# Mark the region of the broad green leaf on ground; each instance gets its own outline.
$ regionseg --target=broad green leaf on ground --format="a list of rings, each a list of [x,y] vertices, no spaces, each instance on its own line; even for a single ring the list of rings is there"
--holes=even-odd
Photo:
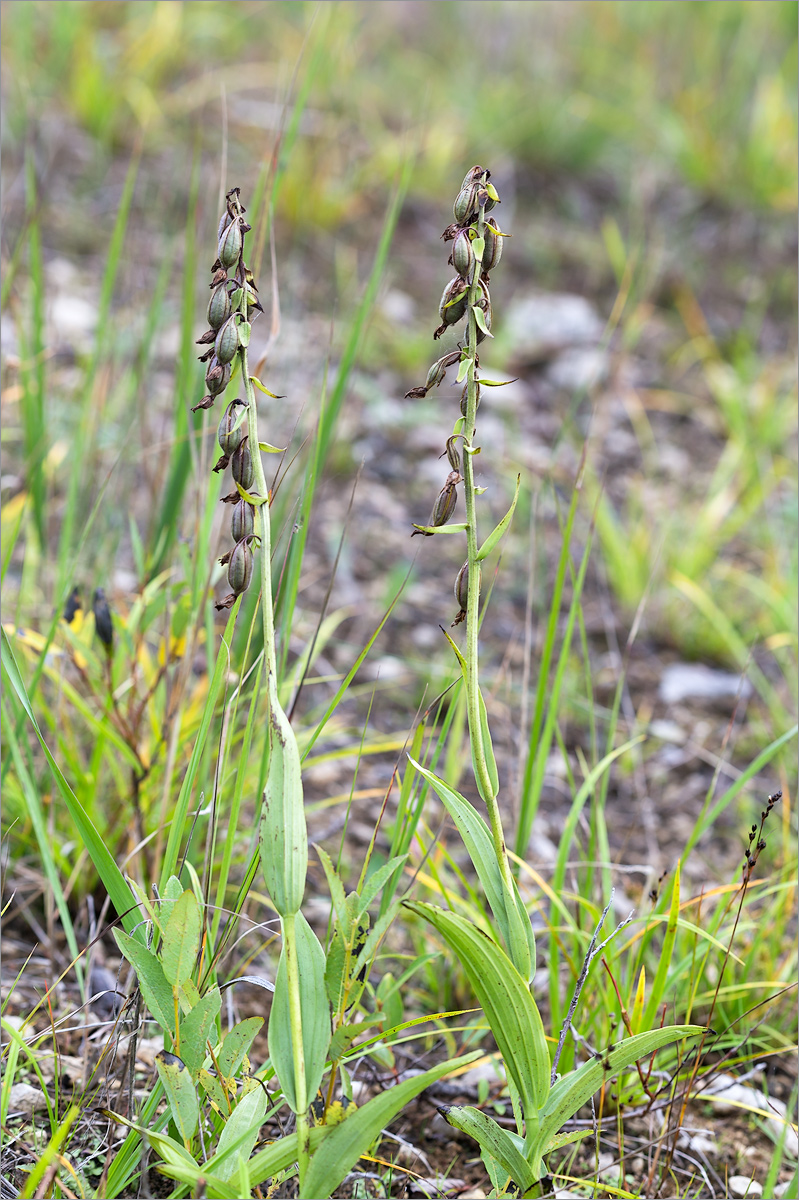
[[[174,1038],[175,1034],[175,1012],[173,992],[156,955],[135,938],[115,928],[113,933],[120,951],[135,969],[139,988],[146,1005],[160,1026]]]
[[[545,1102],[549,1090],[550,1060],[541,1016],[526,983],[504,951],[486,934],[463,917],[428,904],[405,901],[406,907],[433,924],[461,962],[485,1014],[508,1071],[519,1092],[525,1113],[534,1114]]]
[[[482,1052],[476,1051],[465,1056],[444,1063],[392,1087],[371,1100],[350,1117],[331,1130],[321,1151],[313,1154],[301,1194],[304,1200],[327,1200],[355,1163],[398,1112],[427,1087],[450,1072],[475,1060]]]
[[[170,1103],[173,1118],[184,1143],[188,1143],[196,1131],[199,1118],[199,1109],[195,1086],[190,1073],[184,1062],[178,1056],[162,1050],[156,1057],[155,1062],[158,1073]]]
[[[221,995],[218,987],[214,987],[205,994],[180,1023],[180,1053],[195,1081],[208,1053],[207,1043],[215,1044],[217,1040],[216,1020],[221,1010]]]
[[[266,1111],[267,1095],[264,1087],[258,1087],[242,1097],[225,1124],[219,1139],[216,1152],[213,1157],[206,1162],[205,1166],[219,1178],[228,1181],[237,1169],[239,1155],[248,1161],[260,1133],[260,1128]]]
[[[199,951],[201,927],[201,914],[196,898],[191,890],[186,890],[175,902],[164,932],[161,956],[165,976],[170,984],[177,986],[182,985],[191,977]]]
[[[323,1074],[331,1037],[330,1012],[325,985],[325,955],[319,940],[302,914],[295,915],[295,937],[299,974],[303,1046],[305,1066],[305,1093],[308,1104],[314,1098]],[[277,973],[268,1030],[269,1055],[289,1106],[296,1112],[297,1105],[290,1019],[288,977],[286,958],[289,942],[285,937]]]

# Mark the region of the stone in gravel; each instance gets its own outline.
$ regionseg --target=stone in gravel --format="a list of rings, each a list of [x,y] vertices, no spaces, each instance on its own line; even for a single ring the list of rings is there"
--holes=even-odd
[[[545,373],[547,380],[555,387],[562,391],[578,393],[589,390],[606,380],[609,369],[609,356],[604,348],[595,346],[570,347],[558,354],[548,367]]]
[[[740,675],[713,669],[703,664],[691,663],[674,663],[664,669],[659,686],[659,697],[665,704],[675,704],[688,699],[697,700],[716,700],[733,698],[740,693],[744,698],[751,693],[751,684],[745,678],[742,682]]]
[[[21,1113],[29,1117],[36,1111],[46,1110],[47,1106],[45,1095],[41,1088],[25,1083],[15,1083],[10,1088],[8,1114]]]
[[[747,1176],[740,1175],[730,1176],[728,1183],[729,1189],[732,1196],[746,1197],[750,1198],[763,1196],[763,1189],[761,1184]]]
[[[509,342],[511,359],[532,363],[546,362],[568,347],[595,345],[601,337],[604,323],[588,300],[579,295],[556,293],[534,293],[516,298],[506,311],[504,336]]]

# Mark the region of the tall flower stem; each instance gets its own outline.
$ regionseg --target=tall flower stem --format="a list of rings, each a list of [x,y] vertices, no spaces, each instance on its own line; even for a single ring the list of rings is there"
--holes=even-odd
[[[466,415],[463,421],[463,472],[467,531],[468,589],[466,626],[467,639],[466,656],[467,711],[475,774],[479,790],[486,804],[495,852],[503,881],[509,897],[514,895],[510,868],[497,798],[487,764],[480,713],[478,635],[479,630],[480,568],[478,557],[476,494],[473,459],[477,450],[473,441],[476,429],[478,382],[476,375],[478,328],[474,308],[483,296],[480,286],[481,264],[479,260],[475,262],[474,275],[469,289],[467,395]],[[477,237],[484,238],[485,214],[481,206],[478,217]]]
[[[249,372],[247,345],[239,345],[238,353],[247,405],[247,427],[254,474],[254,491],[265,500],[258,507],[260,530],[260,571],[264,656],[266,666],[267,728],[272,707],[279,706],[278,692],[271,570],[271,538],[270,501],[258,438],[256,393]],[[280,918],[286,957],[290,1026],[294,1066],[299,1179],[302,1188],[310,1160],[308,1105],[302,1027],[300,986],[294,913]],[[241,310],[243,321],[247,321],[247,289],[242,287]]]

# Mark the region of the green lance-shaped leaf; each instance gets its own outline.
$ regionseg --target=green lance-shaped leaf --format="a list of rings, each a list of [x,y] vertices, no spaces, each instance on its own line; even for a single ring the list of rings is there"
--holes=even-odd
[[[477,1141],[483,1151],[496,1160],[522,1192],[526,1192],[536,1181],[530,1166],[516,1145],[514,1139],[491,1118],[478,1109],[471,1106],[447,1106],[440,1109],[449,1124],[466,1133]]]
[[[456,523],[439,526],[426,526],[415,524],[413,526],[416,531],[426,534],[451,534],[464,532],[469,527],[464,523]]]
[[[226,1122],[219,1139],[216,1152],[205,1164],[206,1168],[222,1180],[228,1180],[238,1170],[238,1157],[248,1160],[259,1137],[261,1125],[266,1111],[267,1095],[265,1088],[260,1086],[242,1097]]]
[[[676,1025],[643,1033],[627,1039],[559,1080],[553,1086],[542,1112],[539,1133],[540,1145],[545,1146],[558,1131],[601,1086],[609,1078],[669,1043],[705,1033],[705,1027],[694,1025]]]
[[[166,978],[171,985],[180,986],[190,979],[199,951],[201,927],[201,914],[196,898],[191,890],[186,890],[175,902],[164,931],[161,953],[161,960]]]
[[[295,941],[298,965],[302,1022],[302,1038],[305,1067],[305,1094],[310,1100],[314,1097],[321,1081],[331,1037],[330,1014],[325,985],[325,955],[321,944],[303,915],[299,912],[295,918]],[[270,1058],[287,1101],[295,1113],[297,1109],[290,1017],[286,955],[291,947],[284,941],[277,973],[268,1030],[268,1045]]]
[[[279,914],[284,917],[297,913],[302,905],[307,869],[308,852],[307,831],[304,810],[300,759],[294,731],[279,702],[274,676],[270,674],[268,682],[270,705],[270,722],[269,735],[270,757],[260,825],[260,841],[261,861],[268,891]]]
[[[476,322],[481,331],[489,338],[493,338],[487,323],[484,312],[477,304],[472,307]]]
[[[507,896],[491,835],[486,822],[466,799],[437,776],[409,757],[409,761],[430,783],[454,821],[476,870],[490,907],[515,966],[523,978],[529,983],[534,976],[536,957],[534,934],[515,881],[513,902],[507,904]]]
[[[162,1050],[156,1057],[155,1064],[169,1101],[176,1126],[185,1144],[190,1141],[197,1129],[199,1117],[199,1107],[195,1087],[189,1071],[184,1062],[178,1056]]]
[[[478,1051],[438,1066],[392,1087],[374,1098],[340,1124],[331,1129],[319,1151],[314,1153],[300,1195],[305,1200],[326,1200],[339,1185],[361,1154],[365,1152],[381,1131],[394,1117],[403,1108],[422,1091],[443,1076],[460,1066],[470,1063],[480,1055]],[[264,1177],[260,1169],[254,1168],[258,1155],[250,1163],[251,1179],[254,1184]],[[312,1129],[311,1149],[314,1149]]]
[[[526,1117],[530,1120],[545,1102],[549,1090],[550,1060],[541,1016],[526,983],[505,952],[486,934],[463,917],[421,902],[405,902],[408,908],[433,924],[461,962],[485,1014],[506,1066],[519,1092]]]
[[[227,1078],[231,1078],[237,1071],[254,1040],[264,1023],[264,1018],[255,1016],[244,1019],[233,1026],[225,1036],[220,1050],[216,1057],[216,1061],[220,1074]]]
[[[477,554],[478,561],[485,559],[491,552],[510,525],[517,502],[519,493],[521,475],[517,475],[514,497],[509,510],[484,541]]]
[[[146,1005],[160,1026],[174,1038],[175,1034],[175,1018],[172,988],[167,980],[162,966],[155,954],[135,938],[115,928],[113,932],[120,951],[135,969],[139,987]]]
[[[221,1009],[221,995],[217,986],[207,992],[180,1023],[180,1049],[182,1058],[195,1080],[207,1056],[207,1042],[216,1043],[216,1021]]]

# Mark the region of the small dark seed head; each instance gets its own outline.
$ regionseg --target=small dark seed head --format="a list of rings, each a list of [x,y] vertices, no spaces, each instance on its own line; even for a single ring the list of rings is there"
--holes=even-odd
[[[243,243],[242,224],[239,219],[235,219],[227,226],[219,240],[218,253],[218,258],[221,265],[227,268],[233,267],[238,261],[242,253]]]
[[[238,502],[233,508],[231,518],[231,532],[234,542],[238,543],[244,538],[250,538],[254,532],[254,507],[241,497]]]
[[[249,541],[245,539],[239,542],[231,552],[228,567],[228,581],[234,595],[239,595],[248,588],[251,579],[253,567],[253,556]]]
[[[251,489],[254,478],[254,471],[251,454],[248,443],[249,438],[245,436],[231,458],[231,468],[234,480],[248,493]]]
[[[223,364],[229,363],[233,360],[239,345],[238,314],[233,314],[220,328],[216,337],[214,348],[218,361]]]
[[[241,443],[245,435],[243,421],[239,420],[242,408],[246,407],[241,399],[234,399],[227,407],[219,423],[217,434],[218,441],[223,454],[231,456]]]
[[[231,315],[232,307],[226,279],[216,287],[210,299],[207,312],[208,322],[212,329],[219,330]]]
[[[209,393],[213,396],[220,394],[226,388],[231,376],[231,368],[230,364],[221,364],[214,355],[206,373],[206,386]]]

